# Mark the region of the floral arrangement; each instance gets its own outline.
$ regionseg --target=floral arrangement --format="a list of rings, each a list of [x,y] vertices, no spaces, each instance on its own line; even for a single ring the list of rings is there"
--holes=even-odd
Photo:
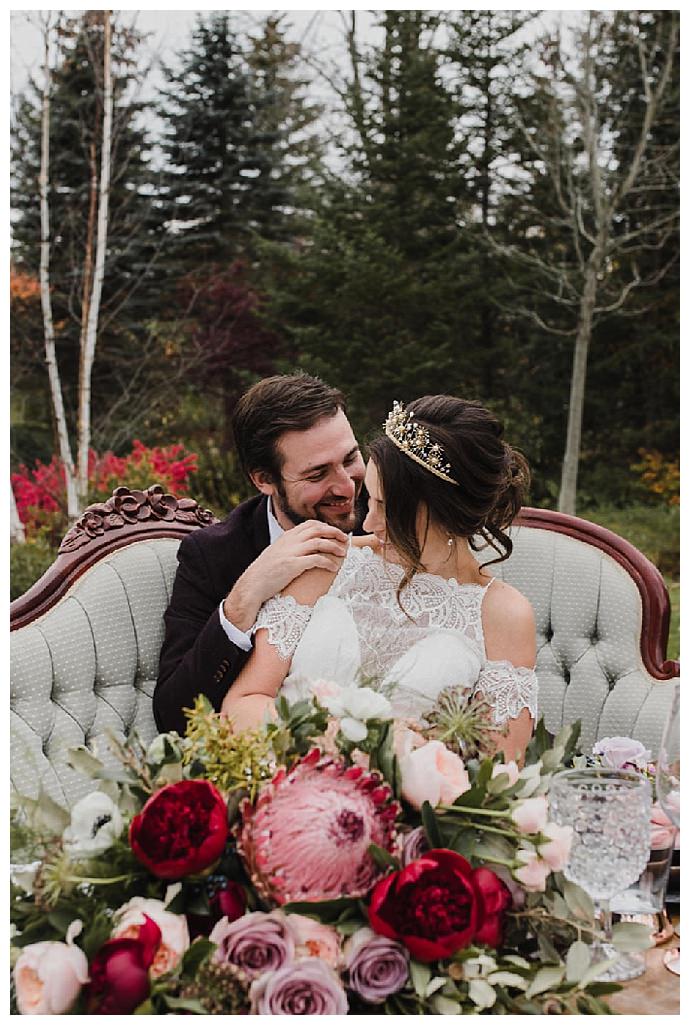
[[[597,979],[603,966],[591,961],[590,944],[599,933],[590,898],[564,876],[572,830],[549,821],[548,795],[550,776],[575,758],[579,726],[567,727],[554,738],[539,723],[522,766],[482,753],[478,712],[445,703],[425,730],[393,719],[387,698],[371,689],[319,684],[310,700],[276,702],[277,720],[238,735],[201,697],[189,713],[188,735],[161,734],[146,748],[137,741],[111,743],[118,758],[109,764],[84,747],[70,752],[71,765],[95,779],[94,789],[67,813],[44,794],[14,809],[11,916],[14,999],[18,1013],[383,1014],[610,1013],[603,998],[620,987]],[[646,927],[627,923],[615,926],[614,943],[622,951],[650,946]]]
[[[661,806],[656,797],[656,767],[651,753],[641,742],[628,737],[604,737],[594,745],[591,756],[576,758],[575,763],[592,765],[638,772],[648,779],[652,788],[653,802],[651,813],[651,828],[650,849],[655,850],[665,850],[672,846],[680,848],[680,833]],[[680,789],[671,793],[670,798],[679,810],[680,796]]]

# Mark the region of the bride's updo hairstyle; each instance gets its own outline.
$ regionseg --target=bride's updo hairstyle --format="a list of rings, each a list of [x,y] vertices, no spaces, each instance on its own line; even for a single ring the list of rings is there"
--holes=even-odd
[[[441,446],[450,477],[458,483],[450,483],[409,457],[385,433],[370,443],[369,454],[377,469],[383,490],[387,535],[403,560],[406,570],[402,588],[416,572],[423,571],[421,553],[430,521],[452,536],[465,537],[475,552],[488,543],[498,554],[486,565],[503,561],[512,553],[512,542],[506,531],[523,504],[531,480],[526,459],[503,440],[503,426],[496,416],[478,403],[445,395],[419,397],[406,407],[417,423],[428,430],[430,441]],[[418,538],[417,524],[420,507],[428,511],[423,537]]]

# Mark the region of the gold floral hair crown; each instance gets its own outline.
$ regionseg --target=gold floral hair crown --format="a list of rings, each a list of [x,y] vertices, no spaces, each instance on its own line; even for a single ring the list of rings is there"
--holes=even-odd
[[[452,484],[459,484],[450,474],[452,469],[449,463],[445,461],[445,454],[439,443],[433,443],[426,428],[414,421],[413,413],[405,410],[403,405],[396,400],[383,426],[386,436],[402,451],[413,460],[424,467],[438,477]]]

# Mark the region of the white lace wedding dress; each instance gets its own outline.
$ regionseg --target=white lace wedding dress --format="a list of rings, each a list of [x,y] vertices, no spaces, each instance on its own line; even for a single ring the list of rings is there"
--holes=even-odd
[[[397,599],[397,589],[404,572],[400,566],[385,561],[368,547],[351,547],[330,589],[313,607],[299,605],[291,596],[276,596],[261,607],[256,628],[267,628],[269,640],[283,659],[293,661],[280,692],[292,701],[308,694],[313,681],[328,680],[343,685],[373,685],[390,699],[396,717],[408,717],[423,721],[443,691],[451,688],[468,696],[480,691],[493,708],[494,724],[501,725],[527,707],[536,719],[537,687],[535,671],[503,661],[487,661],[481,615],[483,597],[489,585],[463,584],[427,573],[416,574],[401,594],[402,609]]]

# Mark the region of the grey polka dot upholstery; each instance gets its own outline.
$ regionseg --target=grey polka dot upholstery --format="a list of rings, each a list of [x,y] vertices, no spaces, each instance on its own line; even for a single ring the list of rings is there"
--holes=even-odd
[[[145,743],[156,735],[151,702],[157,674],[158,658],[163,638],[163,614],[169,600],[176,567],[177,538],[139,541],[108,555],[85,573],[56,605],[39,619],[11,633],[11,785],[20,793],[36,796],[40,783],[55,801],[64,805],[72,804],[92,788],[91,781],[66,766],[66,749],[83,744],[92,745],[108,764],[117,764],[104,739],[107,730],[122,738],[135,729]]]
[[[58,803],[71,805],[92,788],[90,781],[66,766],[66,749],[86,743],[94,746],[107,763],[117,765],[103,738],[108,729],[124,738],[135,728],[145,743],[156,734],[151,705],[163,632],[163,619],[176,569],[177,539],[140,540],[107,556],[86,572],[48,613],[11,634],[11,782],[16,791],[35,796],[41,784]],[[672,691],[672,682],[655,680],[643,665],[639,645],[642,617],[640,594],[627,572],[602,550],[557,532],[523,526],[513,529],[514,551],[508,562],[492,566],[492,571],[527,595],[535,610],[538,638],[539,705],[549,731],[555,732],[565,723],[581,718],[583,746],[607,735],[630,735],[656,751]],[[479,555],[481,562],[491,558],[491,552]]]
[[[544,716],[546,728],[553,734],[564,724],[580,719],[582,723],[582,745],[584,750],[604,736],[633,736],[656,753],[673,691],[673,682],[653,678],[644,666],[640,650],[642,605],[639,591],[627,571],[610,556],[598,548],[558,532],[520,526],[511,531],[514,547],[510,560],[491,566],[491,572],[527,595],[534,609],[537,631],[537,673],[539,684],[539,714]],[[484,551],[478,556],[481,562],[489,561],[494,553]]]

